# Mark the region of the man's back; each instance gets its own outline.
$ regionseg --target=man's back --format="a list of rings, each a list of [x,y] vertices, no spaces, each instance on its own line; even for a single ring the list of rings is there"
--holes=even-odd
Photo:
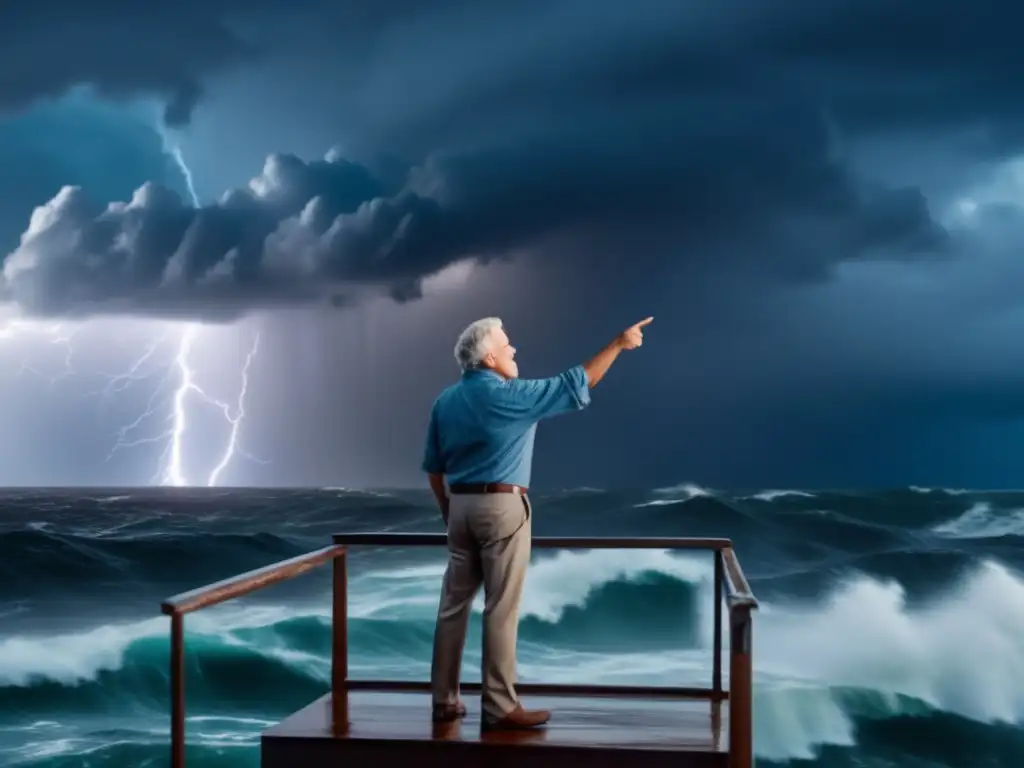
[[[584,408],[591,402],[587,377],[582,366],[576,366],[562,374],[544,379],[506,379],[489,370],[471,370],[464,373],[460,381],[444,390],[434,403],[430,417],[423,466],[427,473],[447,474],[449,483],[506,483],[529,488],[536,423],[541,419]]]

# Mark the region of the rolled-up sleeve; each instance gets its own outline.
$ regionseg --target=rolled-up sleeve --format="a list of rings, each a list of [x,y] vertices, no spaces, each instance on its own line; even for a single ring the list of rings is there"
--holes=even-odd
[[[441,451],[440,439],[437,420],[437,410],[435,406],[431,411],[427,432],[423,459],[421,467],[424,472],[431,474],[443,474],[445,468]]]
[[[506,396],[501,399],[500,406],[504,416],[515,419],[538,420],[582,409],[590,404],[590,392],[586,374],[582,365],[578,365],[560,374],[549,378],[537,379],[514,379],[509,381],[506,388]]]

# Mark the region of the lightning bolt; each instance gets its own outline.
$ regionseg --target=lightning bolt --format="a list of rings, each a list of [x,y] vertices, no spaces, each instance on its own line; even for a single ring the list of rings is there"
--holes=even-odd
[[[238,398],[233,409],[230,404],[213,398],[195,383],[195,374],[189,362],[189,352],[201,329],[198,324],[189,324],[181,337],[175,361],[180,377],[179,385],[173,396],[173,425],[170,431],[168,457],[166,468],[160,481],[161,485],[184,486],[189,484],[184,472],[182,454],[187,418],[187,403],[190,394],[194,394],[221,410],[230,427],[228,443],[220,460],[208,476],[207,485],[214,486],[223,472],[240,452],[238,437],[245,414],[245,399],[248,392],[249,374],[252,363],[257,354],[260,341],[260,332],[256,333],[253,344],[246,358],[241,374],[241,383]],[[173,140],[164,129],[161,123],[157,123],[165,151],[175,162],[185,181],[193,206],[199,209],[201,202],[195,188],[193,174],[178,143]]]
[[[81,328],[66,329],[62,323],[36,323],[12,317],[0,325],[0,342],[35,336],[44,336],[50,344],[65,346],[65,353],[63,370],[56,375],[48,376],[35,367],[23,361],[17,374],[31,373],[47,380],[51,389],[61,380],[74,372],[73,361],[73,347],[71,343]]]
[[[86,394],[108,397],[125,391],[138,382],[159,376],[159,383],[136,419],[118,430],[115,442],[107,457],[108,462],[118,451],[148,444],[164,443],[151,483],[167,486],[192,486],[185,472],[185,441],[191,403],[198,400],[219,411],[229,428],[225,447],[214,467],[206,473],[205,485],[216,486],[224,473],[238,457],[259,463],[268,463],[242,449],[240,435],[245,419],[251,369],[260,349],[261,333],[258,329],[242,366],[237,396],[232,402],[216,398],[200,385],[189,355],[205,329],[198,323],[189,323],[176,332],[166,331],[147,345],[126,371],[116,374],[88,372],[103,378],[104,387]],[[36,367],[23,363],[17,374],[33,374],[48,381],[51,388],[67,377],[87,373],[74,366],[74,339],[84,326],[67,327],[61,323],[43,323],[16,318],[0,321],[0,344],[26,338],[41,337],[64,348],[63,366],[56,375],[47,375]],[[181,173],[193,205],[198,208],[201,203],[195,188],[193,176],[180,147],[162,128],[158,128],[165,152],[175,163]],[[153,420],[161,418],[168,427],[153,435],[135,437]],[[168,355],[160,353],[170,344],[175,344],[175,352],[168,363]]]
[[[257,332],[252,346],[246,357],[241,373],[241,384],[235,405],[213,397],[196,383],[195,373],[189,363],[189,352],[201,329],[197,324],[187,326],[181,339],[175,359],[175,365],[179,373],[179,384],[173,396],[172,427],[167,436],[169,438],[166,467],[160,480],[160,485],[179,486],[189,485],[183,467],[183,442],[187,421],[187,403],[189,395],[193,395],[220,410],[230,426],[228,441],[220,459],[208,476],[206,484],[211,487],[216,485],[220,476],[237,455],[244,455],[251,460],[266,463],[242,451],[239,445],[239,435],[245,415],[245,402],[248,391],[250,370],[258,351],[261,334]]]

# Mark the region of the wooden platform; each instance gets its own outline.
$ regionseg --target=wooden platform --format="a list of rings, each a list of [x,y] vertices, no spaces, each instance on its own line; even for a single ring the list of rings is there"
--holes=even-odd
[[[468,717],[454,724],[435,725],[431,722],[429,693],[353,691],[335,712],[330,693],[264,732],[261,742],[261,768],[313,768],[342,765],[355,768],[386,760],[404,760],[416,768],[510,767],[559,768],[580,764],[592,768],[624,766],[648,768],[727,768],[728,703],[714,704],[706,700],[637,698],[620,696],[523,696],[526,706],[553,710],[552,720],[547,728],[534,731],[480,733],[479,697],[466,697]],[[343,725],[334,728],[335,719]]]
[[[336,533],[333,545],[168,598],[161,603],[161,611],[170,618],[170,768],[186,768],[185,619],[188,614],[287,580],[328,563],[332,569],[331,692],[265,732],[261,740],[262,768],[306,768],[368,766],[388,758],[406,760],[405,768],[501,767],[562,768],[585,764],[586,768],[754,768],[753,717],[752,614],[758,607],[729,539],[569,537],[533,537],[534,549],[643,550],[710,551],[714,570],[712,659],[707,687],[526,683],[516,686],[528,705],[554,710],[548,728],[529,732],[481,734],[478,705],[480,685],[464,683],[462,689],[471,710],[468,719],[436,728],[430,721],[429,681],[351,680],[348,676],[348,552],[353,547],[445,547],[445,533]],[[723,640],[728,634],[728,691],[723,688]]]

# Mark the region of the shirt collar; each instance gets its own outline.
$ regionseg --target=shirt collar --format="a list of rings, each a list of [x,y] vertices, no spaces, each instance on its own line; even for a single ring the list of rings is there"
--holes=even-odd
[[[500,380],[504,377],[494,371],[487,368],[477,368],[463,371],[462,376],[463,380],[468,379],[486,377],[492,377]]]

